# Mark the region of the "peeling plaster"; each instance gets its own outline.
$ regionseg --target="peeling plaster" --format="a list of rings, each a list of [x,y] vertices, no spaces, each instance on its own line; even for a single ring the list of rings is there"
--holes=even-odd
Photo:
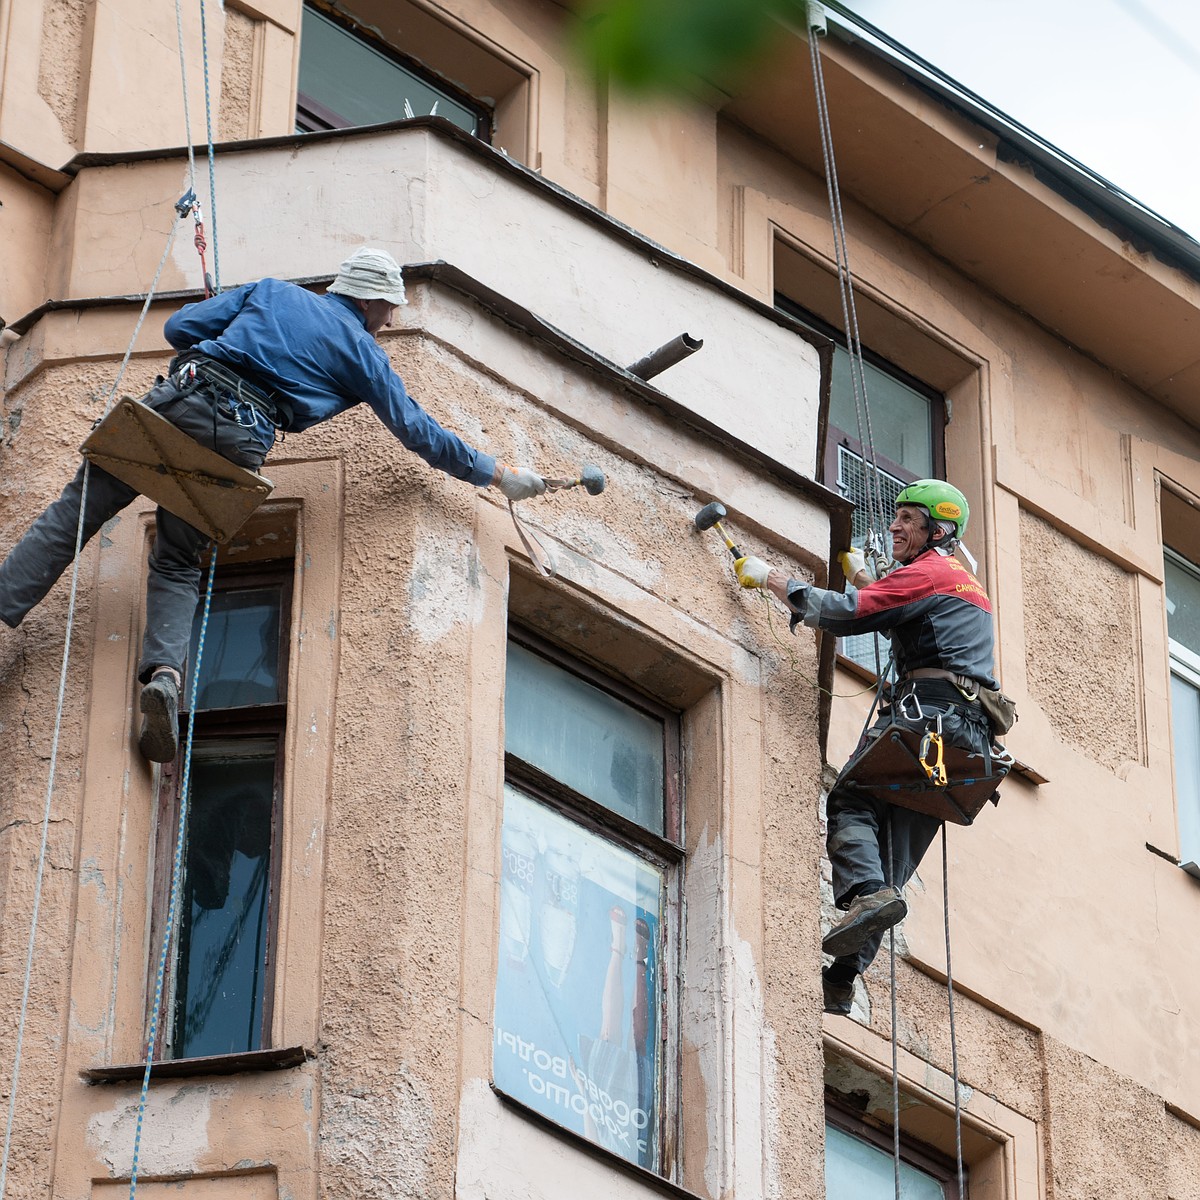
[[[475,551],[473,545],[465,540],[449,545],[444,536],[432,531],[423,531],[414,547],[409,586],[408,622],[411,630],[426,644],[436,643],[462,626],[477,626],[484,616],[483,594],[479,586],[471,587],[470,580],[478,574],[471,566]]]
[[[147,1095],[139,1155],[139,1170],[146,1175],[184,1175],[196,1172],[209,1150],[208,1126],[211,1119],[214,1101],[226,1102],[231,1098],[227,1087],[188,1084],[169,1090],[158,1084]],[[131,1174],[133,1145],[137,1126],[138,1102],[132,1099],[108,1111],[95,1114],[88,1122],[86,1140],[97,1160],[106,1163],[111,1177],[127,1177]]]
[[[322,1176],[339,1179],[343,1193],[364,1200],[404,1197],[413,1200],[428,1200],[427,1180],[434,1119],[431,1101],[419,1091],[419,1081],[402,1069],[397,1084],[383,1095],[326,1094],[322,1102],[321,1129],[321,1151],[324,1162]]]
[[[689,860],[687,878],[685,986],[681,1009],[684,1042],[695,1052],[708,1102],[706,1108],[707,1131],[704,1182],[711,1195],[721,1195],[735,1188],[739,1197],[777,1199],[782,1193],[778,1153],[780,1120],[774,1032],[766,1022],[761,981],[752,948],[726,921],[724,854],[720,835],[710,842],[705,828]],[[728,1037],[713,1037],[714,1028],[728,1031]]]

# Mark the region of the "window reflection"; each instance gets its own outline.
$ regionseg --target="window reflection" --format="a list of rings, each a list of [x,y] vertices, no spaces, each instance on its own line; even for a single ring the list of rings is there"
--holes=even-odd
[[[262,1044],[263,1007],[269,948],[268,925],[271,882],[276,750],[274,739],[223,743],[198,743],[194,749],[184,868],[176,949],[171,1055],[176,1058],[235,1053],[258,1049]]]
[[[278,702],[281,698],[280,677],[280,618],[281,596],[279,587],[216,590],[212,597],[201,664],[196,710],[220,709]],[[194,660],[203,614],[202,603],[195,616],[192,640]],[[192,682],[190,662],[182,698],[184,704],[190,704]]]
[[[640,711],[522,646],[509,642],[505,708],[506,750],[584,795],[661,836],[664,829],[664,733],[662,721]]]

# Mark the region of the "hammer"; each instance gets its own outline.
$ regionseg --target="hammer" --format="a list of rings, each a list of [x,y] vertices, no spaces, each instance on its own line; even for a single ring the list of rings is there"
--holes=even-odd
[[[698,530],[703,531],[715,528],[722,538],[728,550],[735,559],[743,557],[742,552],[731,539],[721,523],[722,519],[726,518],[728,514],[724,505],[718,501],[713,501],[701,508],[694,518],[694,524]]]

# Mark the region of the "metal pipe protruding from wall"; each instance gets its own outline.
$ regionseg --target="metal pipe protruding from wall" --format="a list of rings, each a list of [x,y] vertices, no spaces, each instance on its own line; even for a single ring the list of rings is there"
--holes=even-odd
[[[644,380],[648,380],[668,369],[697,351],[703,346],[703,339],[695,338],[685,332],[626,368],[632,374]]]

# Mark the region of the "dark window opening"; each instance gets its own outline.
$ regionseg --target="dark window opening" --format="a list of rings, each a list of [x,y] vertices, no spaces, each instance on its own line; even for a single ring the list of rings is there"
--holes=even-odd
[[[270,1046],[279,866],[280,802],[282,793],[292,559],[235,567],[218,567],[200,664],[182,869],[155,1058],[188,1059],[255,1052]],[[188,715],[204,600],[197,610],[180,714],[180,759],[163,768],[160,788],[153,953],[160,953],[179,825]]]
[[[366,31],[308,3],[303,7],[296,121],[297,132],[347,128],[431,115],[441,116],[475,136],[491,141],[492,114],[489,108]]]

